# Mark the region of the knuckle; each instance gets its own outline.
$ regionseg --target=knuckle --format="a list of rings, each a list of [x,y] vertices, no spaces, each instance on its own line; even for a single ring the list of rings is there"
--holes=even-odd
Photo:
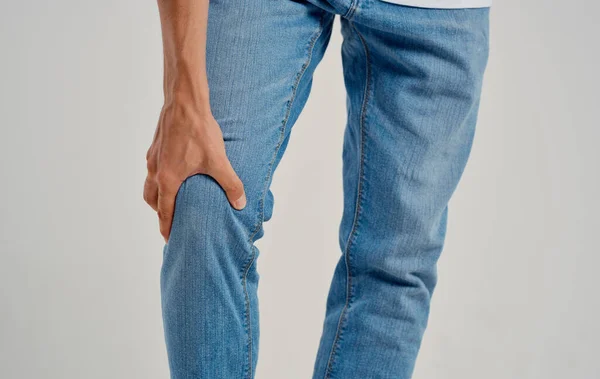
[[[173,176],[170,172],[166,171],[159,171],[156,175],[156,180],[161,187],[168,186],[173,182]]]
[[[158,217],[161,222],[161,226],[162,225],[167,221],[169,220],[169,216],[167,212],[166,213],[164,209],[159,208],[157,212]]]
[[[226,168],[227,165],[226,156],[222,155],[218,153],[210,153],[212,154],[208,154],[204,160],[206,166],[211,169],[216,170],[220,170]]]
[[[156,164],[154,160],[148,160],[146,163],[146,165],[147,171],[152,172],[156,171]]]
[[[143,192],[143,198],[146,203],[150,205],[152,205],[153,200],[157,200],[152,198],[152,189],[148,181],[146,181]]]
[[[237,198],[243,194],[243,192],[244,192],[242,187],[233,186],[233,187],[224,188],[224,191],[230,196]]]
[[[235,193],[244,191],[243,190],[243,186],[239,180],[234,180],[224,188],[226,192]]]
[[[214,172],[219,170],[220,166],[219,161],[212,157],[207,157],[204,161],[202,165],[208,172]]]
[[[152,160],[153,152],[153,145],[151,145],[148,149],[145,156],[147,161],[148,161]]]

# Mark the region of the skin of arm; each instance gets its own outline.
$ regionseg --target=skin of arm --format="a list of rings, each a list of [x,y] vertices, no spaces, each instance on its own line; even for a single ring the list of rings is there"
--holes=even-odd
[[[245,208],[246,200],[243,185],[231,165],[226,155],[222,132],[210,110],[208,82],[206,72],[206,36],[209,0],[158,0],[162,32],[164,60],[164,102],[152,143],[146,155],[148,172],[144,187],[144,199],[158,214],[160,231],[164,239],[168,242],[173,216],[176,196],[180,186],[187,177],[197,174],[204,174],[213,177],[223,189],[229,201],[234,208],[239,210]]]

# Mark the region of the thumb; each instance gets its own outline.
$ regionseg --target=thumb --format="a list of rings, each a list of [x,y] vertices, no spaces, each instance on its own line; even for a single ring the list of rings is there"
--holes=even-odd
[[[209,170],[208,174],[215,179],[225,192],[229,202],[235,209],[240,210],[246,206],[246,198],[243,183],[238,177],[226,156],[224,156],[219,163]]]

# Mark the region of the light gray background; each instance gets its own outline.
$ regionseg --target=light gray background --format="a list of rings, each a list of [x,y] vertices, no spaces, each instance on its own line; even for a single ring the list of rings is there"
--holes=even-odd
[[[168,378],[162,331],[158,281],[162,244],[153,212],[141,200],[146,150],[150,143],[162,100],[162,61],[159,24],[155,2],[141,1],[3,1],[0,8],[0,308],[0,377],[4,379],[93,379]],[[594,1],[498,0],[492,11],[491,58],[487,73],[475,146],[465,176],[452,202],[447,245],[440,262],[440,282],[434,298],[431,318],[414,379],[600,379],[600,297],[597,279],[600,256],[596,239],[599,233],[599,69],[600,6]],[[334,265],[338,258],[337,231],[341,209],[341,145],[345,118],[339,35],[337,26],[327,55],[316,74],[314,90],[274,182],[275,212],[260,246],[262,336],[258,379],[309,379],[322,325],[327,290]]]

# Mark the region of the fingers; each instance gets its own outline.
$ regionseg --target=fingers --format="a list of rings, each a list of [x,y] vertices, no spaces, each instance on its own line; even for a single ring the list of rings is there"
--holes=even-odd
[[[208,174],[216,180],[225,192],[229,202],[235,209],[240,210],[246,206],[246,198],[243,184],[235,172],[230,162],[224,154],[216,163],[209,166]]]
[[[157,212],[159,220],[160,232],[167,243],[170,234],[171,227],[174,212],[175,200],[178,189],[181,182],[168,177],[155,175],[149,173],[144,184],[144,200],[151,206],[153,210]]]
[[[159,220],[160,232],[167,243],[170,235],[170,234],[174,211],[176,195],[181,182],[170,177],[158,176],[158,183],[157,210]]]
[[[177,193],[186,175],[179,175],[174,172],[189,172],[187,175],[192,175],[196,173],[205,174],[210,176],[217,181],[224,191],[229,202],[233,208],[240,210],[244,208],[247,202],[243,184],[235,172],[224,151],[212,154],[212,158],[204,160],[204,164],[200,165],[200,169],[192,170],[179,170],[169,166],[158,169],[155,159],[148,159],[148,174],[144,184],[144,200],[157,212],[159,219],[160,232],[164,239],[168,242],[171,230]]]

